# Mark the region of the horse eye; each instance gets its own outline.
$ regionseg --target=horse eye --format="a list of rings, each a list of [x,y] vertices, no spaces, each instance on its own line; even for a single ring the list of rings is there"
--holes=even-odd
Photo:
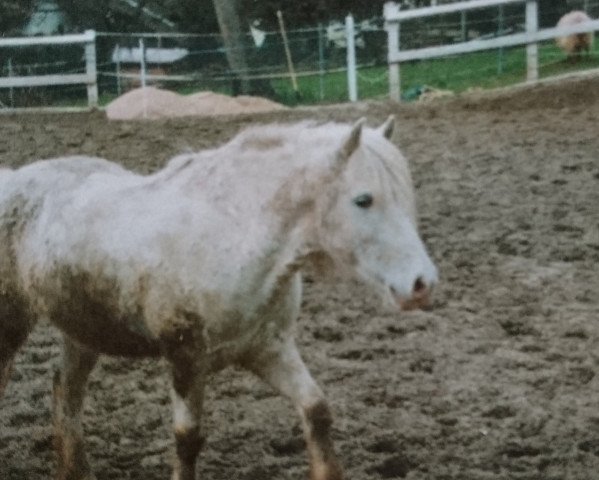
[[[361,208],[366,209],[372,206],[373,202],[373,198],[372,195],[367,193],[368,194],[362,194],[356,197],[353,201],[355,205]]]

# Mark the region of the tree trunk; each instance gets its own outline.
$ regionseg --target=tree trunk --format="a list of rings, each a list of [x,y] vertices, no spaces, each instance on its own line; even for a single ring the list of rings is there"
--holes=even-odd
[[[239,83],[239,92],[234,93],[248,94],[250,90],[250,84],[248,76],[248,68],[246,60],[245,47],[245,37],[242,30],[240,18],[238,13],[236,0],[213,0],[215,10],[220,29],[222,35],[227,58],[229,65]]]

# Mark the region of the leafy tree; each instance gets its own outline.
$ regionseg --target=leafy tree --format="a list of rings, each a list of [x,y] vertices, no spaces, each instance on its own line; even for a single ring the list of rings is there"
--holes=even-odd
[[[12,35],[23,25],[30,16],[33,10],[34,0],[0,0],[0,27],[0,35]]]
[[[342,20],[347,14],[351,13],[358,18],[366,18],[382,15],[384,3],[388,0],[372,0],[368,2],[361,0],[305,0],[301,1],[289,0],[242,0],[243,16],[252,19],[261,19],[271,29],[277,29],[277,23],[276,10],[282,11],[291,29],[303,26],[315,26],[319,21]]]
[[[154,2],[161,5],[170,20],[177,24],[177,29],[182,32],[205,33],[214,33],[219,31],[219,27],[214,6],[212,0],[166,0],[162,2]]]
[[[228,62],[231,69],[239,79],[239,93],[248,94],[250,91],[250,83],[248,78],[248,66],[246,60],[245,38],[244,31],[247,29],[242,25],[236,0],[213,0],[214,7],[225,47]]]
[[[173,30],[181,32],[212,33],[218,31],[218,25],[213,5],[211,0],[136,0],[132,2],[124,0],[57,0],[58,5],[66,12],[78,32],[88,29],[95,29],[99,31],[124,32],[143,31],[166,31]],[[147,14],[150,10],[151,15]]]

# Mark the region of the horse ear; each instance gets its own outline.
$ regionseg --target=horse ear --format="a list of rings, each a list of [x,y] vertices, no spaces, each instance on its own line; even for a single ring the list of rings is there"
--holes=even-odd
[[[335,167],[338,170],[342,170],[351,156],[359,146],[363,127],[366,121],[366,120],[363,116],[354,124],[348,136],[345,140],[337,155],[337,159]]]
[[[386,139],[390,139],[393,133],[395,126],[395,117],[394,115],[390,115],[384,123],[377,129]]]

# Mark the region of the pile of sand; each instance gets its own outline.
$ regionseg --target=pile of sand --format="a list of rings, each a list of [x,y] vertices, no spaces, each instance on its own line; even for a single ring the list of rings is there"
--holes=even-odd
[[[146,87],[132,90],[112,101],[106,108],[106,114],[109,119],[129,120],[134,119],[154,119],[167,117],[228,115],[235,114],[273,111],[287,108],[282,105],[264,98],[247,96],[232,97],[208,91],[189,95],[181,95],[167,90],[163,90],[153,87]]]

